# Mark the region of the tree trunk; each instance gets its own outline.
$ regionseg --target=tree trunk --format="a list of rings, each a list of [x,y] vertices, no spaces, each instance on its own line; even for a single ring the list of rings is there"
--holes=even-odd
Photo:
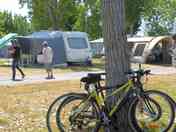
[[[107,85],[110,86],[115,86],[118,84],[122,84],[126,82],[127,80],[125,74],[129,69],[130,68],[129,53],[127,44],[127,40],[125,32],[125,23],[124,0],[103,0],[103,31],[105,47],[105,52],[106,58],[105,69],[107,73]],[[120,112],[116,113],[118,114],[117,116],[118,118],[116,122],[118,130],[111,130],[111,132],[115,131],[124,132],[132,132],[132,131],[129,126],[127,119],[127,110],[128,105],[122,108]],[[110,100],[110,104],[114,104],[117,99],[118,98],[111,98]],[[109,91],[107,92],[111,92],[113,91]],[[120,98],[120,93],[119,96]]]

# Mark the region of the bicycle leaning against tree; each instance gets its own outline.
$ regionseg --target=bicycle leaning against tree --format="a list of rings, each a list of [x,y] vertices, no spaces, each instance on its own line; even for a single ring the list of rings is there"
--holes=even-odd
[[[112,128],[118,131],[116,119],[117,119],[116,113],[123,107],[126,102],[131,101],[128,112],[128,120],[130,125],[134,132],[139,132],[148,131],[154,127],[161,132],[166,132],[170,129],[174,122],[175,116],[175,110],[174,112],[175,103],[171,97],[164,93],[160,91],[156,90],[144,90],[141,78],[150,74],[150,70],[144,70],[140,69],[135,71],[131,71],[127,74],[129,78],[127,82],[120,86],[115,86],[107,87],[101,86],[100,82],[105,73],[90,73],[87,77],[83,77],[80,81],[84,83],[84,87],[87,93],[73,93],[65,95],[63,99],[57,107],[56,109],[55,118],[58,129],[62,132],[75,132],[79,131],[90,132],[104,132],[102,131],[110,132]],[[112,97],[116,97],[120,92],[122,93],[121,97],[116,101],[110,109],[108,109],[108,99]],[[52,131],[51,124],[50,126],[51,106],[47,116],[47,122],[48,130]],[[105,91],[111,90],[114,89],[110,94]],[[57,99],[56,102],[61,99]]]

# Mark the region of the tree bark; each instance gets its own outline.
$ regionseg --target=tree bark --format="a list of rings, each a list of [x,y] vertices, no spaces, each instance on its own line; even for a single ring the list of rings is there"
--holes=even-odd
[[[105,69],[107,73],[107,85],[110,86],[116,86],[116,85],[125,83],[127,80],[126,75],[125,77],[125,72],[129,71],[130,67],[129,54],[127,43],[127,40],[125,30],[125,17],[124,0],[103,0],[103,32],[105,47],[105,63]],[[111,130],[111,132],[115,131],[124,132],[132,132],[132,131],[129,126],[127,119],[127,114],[128,106],[130,105],[126,104],[117,114],[117,118],[118,117],[116,122],[118,130]],[[115,97],[110,99],[110,104],[114,104],[117,99],[117,96],[115,99]],[[109,91],[107,92],[113,92],[111,91],[113,90]],[[119,95],[118,97],[120,97],[120,93]]]

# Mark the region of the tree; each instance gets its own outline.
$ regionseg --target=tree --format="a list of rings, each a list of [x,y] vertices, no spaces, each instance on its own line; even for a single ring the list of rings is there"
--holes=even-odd
[[[102,5],[101,4],[102,0],[42,0],[44,1],[38,0],[19,0],[20,4],[22,5],[27,4],[31,11],[30,14],[31,14],[32,22],[33,25],[36,30],[47,29],[52,29],[67,30],[71,31],[72,30],[76,30],[86,32],[90,35],[90,39],[94,39],[102,37],[102,14],[101,9]],[[141,15],[144,10],[144,6],[149,0],[125,0],[126,23],[126,27],[125,28],[127,33],[132,35],[136,33],[141,24]]]
[[[122,84],[126,82],[127,80],[126,75],[125,77],[125,72],[129,71],[130,65],[128,50],[127,44],[127,40],[125,30],[125,23],[124,0],[103,0],[103,32],[105,47],[105,52],[106,58],[105,69],[107,73],[107,85],[110,86],[115,86],[118,84]],[[117,123],[118,130],[120,132],[131,132],[130,128],[127,121],[127,106],[124,106],[118,114]],[[109,99],[110,103],[108,104],[114,104],[116,100],[115,96],[114,98]],[[117,131],[117,130],[111,130],[111,132],[116,131]],[[112,90],[111,90],[107,92],[112,92]]]
[[[82,6],[80,11],[79,16],[75,25],[76,29],[89,33],[92,39],[102,37],[102,19],[101,4],[101,0],[84,0],[85,4],[83,5]],[[146,4],[148,0],[125,0],[125,12],[126,16],[125,20],[126,22],[125,29],[128,34],[134,35],[138,30],[141,24],[141,17],[142,13],[144,10],[144,5],[145,7],[144,1]],[[87,11],[90,14],[88,15],[87,16]],[[88,21],[85,21],[86,20]],[[87,27],[89,28],[86,28]]]
[[[34,28],[34,29],[39,30],[43,29],[44,30],[52,29],[53,30],[73,30],[74,25],[77,19],[78,10],[76,5],[80,2],[76,0],[36,0],[19,0],[20,3],[23,7],[25,3],[26,4],[27,4],[30,10],[32,24]]]
[[[143,17],[146,23],[146,31],[148,34],[149,35],[155,36],[162,35],[168,35],[173,31],[175,19],[176,19],[176,0],[148,0],[151,1],[147,4],[146,5],[143,13]]]
[[[102,19],[101,14],[102,16],[101,7],[101,0],[85,0],[84,2],[78,5],[78,16],[76,21],[74,25],[74,29],[77,30],[81,31],[86,32],[90,35],[90,39],[94,39],[102,37]]]
[[[31,6],[32,7],[31,12],[31,20],[32,26],[33,26],[35,30],[46,30],[51,27],[51,22],[49,16],[49,14],[47,8],[47,0],[43,0],[41,3],[41,0],[34,0],[36,1],[32,1]]]
[[[25,17],[19,15],[15,15],[13,16],[10,12],[4,11],[5,12],[0,12],[0,36],[4,36],[4,35],[9,33],[11,32],[15,32],[19,34],[20,35],[24,35],[30,32],[31,31],[31,27],[30,24]]]
[[[73,0],[60,0],[59,5],[59,19],[58,23],[59,23],[62,30],[68,30],[70,31],[74,30],[74,26],[78,17],[79,11],[78,6],[79,8],[78,4],[79,6],[79,1]]]
[[[10,32],[13,30],[13,21],[12,14],[6,11],[2,12],[0,12],[0,30],[2,35]]]
[[[44,1],[38,0],[19,0],[19,2],[23,7],[26,3],[31,10],[30,15],[31,13],[31,19],[33,27],[37,30],[46,29],[50,29],[69,30],[69,31],[76,30],[86,32],[89,34],[91,39],[102,37],[102,30],[101,9],[101,0],[57,0],[57,4],[56,5],[56,0],[42,0]]]
[[[126,32],[132,36],[132,35],[136,34],[141,24],[141,17],[142,13],[144,10],[144,5],[145,7],[144,2],[147,0],[125,0],[125,19],[126,23],[125,28]]]
[[[25,17],[18,15],[14,15],[13,20],[13,27],[11,32],[15,32],[19,34],[17,35],[25,35],[31,32],[32,31],[31,27],[31,23],[28,22],[26,17]]]

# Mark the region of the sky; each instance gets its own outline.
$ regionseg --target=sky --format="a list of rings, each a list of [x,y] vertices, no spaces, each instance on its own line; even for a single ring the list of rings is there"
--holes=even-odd
[[[28,15],[27,12],[28,11],[26,7],[25,7],[21,9],[20,10],[20,5],[18,4],[18,0],[0,0],[0,11],[2,11],[6,10],[10,12],[12,12],[12,14],[18,14],[23,16],[27,16]]]

